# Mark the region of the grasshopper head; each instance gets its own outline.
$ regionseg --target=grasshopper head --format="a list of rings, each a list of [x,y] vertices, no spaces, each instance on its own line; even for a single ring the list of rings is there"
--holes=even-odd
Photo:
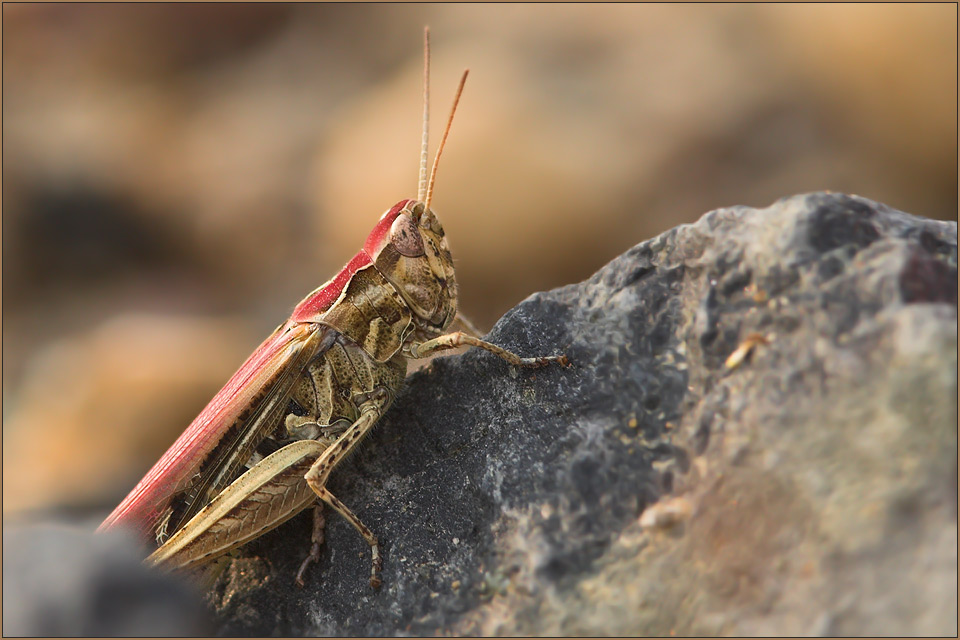
[[[457,289],[453,262],[442,226],[430,207],[437,167],[468,72],[463,72],[453,106],[431,169],[427,172],[428,145],[429,29],[424,30],[424,111],[420,169],[417,199],[402,200],[384,214],[366,240],[364,251],[374,263],[375,267],[396,289],[414,314],[414,322],[420,335],[438,335],[453,323],[457,313]]]
[[[458,291],[454,273],[454,265],[442,226],[433,211],[425,207],[424,203],[416,200],[403,200],[386,212],[367,238],[364,249],[374,263],[376,268],[398,291],[415,315],[417,325],[433,333],[447,328],[456,316]]]

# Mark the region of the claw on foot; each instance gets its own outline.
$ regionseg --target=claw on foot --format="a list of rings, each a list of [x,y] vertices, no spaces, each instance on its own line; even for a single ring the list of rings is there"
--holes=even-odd
[[[295,580],[296,585],[300,588],[304,587],[305,583],[303,578],[307,570],[310,565],[319,561],[319,557],[320,547],[319,543],[314,543],[311,548],[311,552],[303,561],[297,573]]]
[[[305,584],[303,577],[305,573],[310,565],[319,561],[320,553],[320,547],[324,541],[325,520],[323,514],[323,503],[318,503],[313,512],[313,529],[311,537],[311,548],[309,553],[301,565],[296,575],[295,582],[299,588],[303,588]]]
[[[545,367],[555,363],[565,367],[570,367],[570,361],[566,355],[560,355],[558,356],[551,356],[536,358],[531,366],[538,368]]]
[[[373,589],[380,589],[382,582],[378,575],[382,568],[382,559],[379,554],[378,546],[372,546],[372,562],[370,584]]]
[[[312,556],[307,556],[309,557],[305,558],[298,571],[295,579],[295,583],[297,587],[302,589],[305,585],[303,577],[306,571],[310,564],[312,564],[313,560]]]

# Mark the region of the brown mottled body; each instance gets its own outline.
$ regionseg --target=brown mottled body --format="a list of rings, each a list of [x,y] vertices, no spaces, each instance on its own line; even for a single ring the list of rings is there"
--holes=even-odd
[[[382,415],[402,384],[406,369],[406,359],[397,355],[382,363],[371,358],[347,337],[339,336],[329,348],[309,365],[294,386],[289,405],[298,411],[287,413],[273,435],[276,440],[293,440],[275,452],[256,462],[229,486],[217,491],[209,502],[193,497],[200,506],[187,526],[183,526],[151,556],[150,562],[174,568],[188,568],[197,566],[244,544],[281,524],[315,502],[319,496],[303,478],[317,460],[331,447],[330,468],[370,430],[355,430],[353,437],[343,437],[354,422],[365,426],[369,418],[361,419],[364,415]],[[347,509],[345,515],[367,538],[369,530]],[[191,492],[186,492],[179,500],[188,500]]]
[[[290,388],[288,410],[270,431],[264,431],[260,442],[290,443],[259,461],[252,454],[245,461],[251,468],[240,482],[237,478],[245,468],[238,464],[227,465],[220,461],[217,472],[228,481],[211,482],[202,493],[190,487],[172,501],[171,511],[197,518],[189,527],[173,527],[178,532],[150,557],[152,562],[180,569],[196,566],[241,545],[286,521],[318,498],[318,494],[303,478],[315,461],[332,446],[326,459],[330,469],[363,438],[370,427],[346,433],[352,424],[371,425],[381,416],[395,397],[405,377],[407,360],[401,352],[404,338],[413,332],[412,314],[400,294],[372,264],[356,272],[345,289],[341,303],[333,306],[321,321],[327,327],[324,349],[308,364]],[[368,540],[376,540],[365,526],[334,497],[325,494]],[[247,495],[226,508],[221,495]],[[230,537],[229,532],[243,530],[247,535]],[[270,481],[263,487],[250,478]]]
[[[565,363],[565,357],[524,358],[463,332],[443,333],[457,316],[457,290],[452,258],[439,220],[422,202],[406,200],[386,213],[368,239],[365,250],[370,256],[370,264],[353,269],[334,303],[318,311],[308,304],[310,296],[295,310],[292,319],[315,324],[315,352],[288,383],[275,382],[286,390],[282,396],[272,390],[248,418],[260,426],[244,430],[244,446],[220,446],[197,473],[197,480],[172,499],[169,511],[178,514],[173,535],[149,558],[152,563],[182,569],[202,564],[278,526],[319,498],[350,521],[372,548],[371,584],[377,585],[380,560],[377,538],[349,509],[325,488],[331,471],[360,442],[391,404],[405,377],[407,358],[424,358],[436,352],[465,345],[482,347],[517,366],[543,366],[551,362]],[[280,449],[260,459],[253,451],[268,443]],[[319,552],[317,541],[297,578]],[[274,408],[281,397],[288,403],[282,412]]]
[[[342,302],[333,306],[324,316],[321,321],[361,348],[366,356],[380,362],[385,362],[396,354],[413,329],[412,313],[400,294],[374,265],[369,265],[354,274],[342,295]]]

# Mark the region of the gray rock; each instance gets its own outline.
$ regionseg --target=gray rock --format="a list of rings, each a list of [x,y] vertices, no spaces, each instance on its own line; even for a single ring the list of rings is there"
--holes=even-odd
[[[330,489],[379,535],[385,557],[381,590],[368,586],[369,550],[344,519],[328,514],[325,546],[302,591],[292,578],[309,547],[311,518],[305,514],[247,546],[221,575],[207,597],[223,635],[708,635],[957,634],[957,225],[917,218],[859,197],[819,193],[784,199],[765,209],[726,207],[636,246],[583,283],[532,296],[503,317],[488,338],[525,356],[566,352],[573,366],[519,371],[479,350],[440,360],[411,377],[400,397],[358,454],[337,469]]]
[[[121,533],[92,534],[93,527],[46,520],[42,523],[5,525],[3,536],[3,636],[87,636],[204,636],[214,629],[200,593],[185,580],[145,569],[142,550],[134,540]]]
[[[293,575],[307,548],[310,518],[305,516],[256,542],[219,582],[211,598],[226,634],[750,635],[957,634],[957,224],[920,219],[859,197],[819,193],[783,199],[767,209],[726,207],[634,247],[581,284],[531,296],[498,322],[488,339],[524,355],[567,353],[573,366],[519,372],[481,351],[439,360],[415,375],[361,452],[336,473],[331,489],[379,535],[385,552],[383,588],[375,592],[367,585],[368,549],[342,518],[328,516],[327,543],[302,592],[293,587]],[[738,363],[726,361],[752,333],[754,346]]]

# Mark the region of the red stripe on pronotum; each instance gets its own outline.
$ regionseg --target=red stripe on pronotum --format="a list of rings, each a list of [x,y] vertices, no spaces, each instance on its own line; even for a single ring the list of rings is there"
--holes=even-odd
[[[389,239],[389,233],[395,219],[411,200],[405,199],[396,204],[384,214],[367,237],[363,249],[354,256],[340,271],[336,276],[304,299],[293,311],[290,320],[296,322],[310,322],[317,321],[320,315],[332,306],[357,271],[372,264],[372,259]]]
[[[363,251],[372,258],[377,255],[382,246],[388,242],[389,232],[395,220],[400,213],[411,201],[410,199],[403,199],[386,212],[377,223],[368,236],[363,247]]]
[[[323,312],[327,311],[338,298],[354,274],[359,270],[372,264],[370,257],[365,252],[360,251],[345,265],[335,277],[308,296],[296,306],[290,318],[291,322],[315,322]]]

